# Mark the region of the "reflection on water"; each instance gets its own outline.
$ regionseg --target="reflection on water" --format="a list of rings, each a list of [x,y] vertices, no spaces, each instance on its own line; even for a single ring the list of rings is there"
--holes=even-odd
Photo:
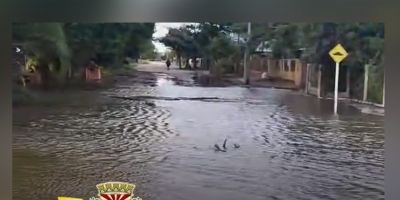
[[[332,116],[332,102],[319,100],[288,91],[271,89],[230,87],[220,88],[188,87],[173,84],[173,80],[165,76],[160,76],[155,85],[126,83],[102,92],[102,96],[133,96],[146,95],[164,97],[218,97],[222,101],[196,101],[188,100],[170,101],[153,99],[142,101],[115,99],[106,103],[97,103],[90,106],[73,106],[43,108],[28,111],[23,109],[14,113],[13,199],[54,199],[59,195],[74,196],[88,198],[96,194],[95,184],[106,181],[127,181],[137,184],[136,194],[145,199],[173,200],[178,199],[238,199],[306,199],[383,199],[384,155],[383,118],[358,113],[350,107],[341,104],[339,117]],[[227,152],[214,152],[214,144],[221,144],[227,137]],[[27,120],[22,120],[22,115],[37,116]],[[239,144],[241,148],[233,148],[234,143]]]

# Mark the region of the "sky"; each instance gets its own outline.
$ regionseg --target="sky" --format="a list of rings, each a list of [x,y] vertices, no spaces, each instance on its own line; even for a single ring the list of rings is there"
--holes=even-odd
[[[155,26],[155,31],[153,35],[153,38],[159,38],[164,36],[168,33],[168,29],[171,28],[177,28],[181,26],[191,24],[195,24],[193,23],[156,23]],[[162,53],[166,52],[167,48],[161,43],[154,41],[153,40],[153,44],[154,44],[157,51]]]

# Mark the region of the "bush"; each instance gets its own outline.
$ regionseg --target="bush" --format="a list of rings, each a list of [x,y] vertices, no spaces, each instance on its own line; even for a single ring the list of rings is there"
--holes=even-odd
[[[368,101],[370,101],[374,103],[378,103],[381,104],[383,100],[383,85],[384,81],[383,68],[382,66],[371,66],[369,78],[368,89]]]
[[[216,75],[214,76],[219,76],[226,73],[233,73],[234,71],[234,62],[230,59],[220,59],[212,66],[210,70],[211,74]]]
[[[383,70],[383,66],[371,66],[370,68],[368,80],[368,90],[367,101],[375,103],[382,103],[383,98],[383,77],[384,79]],[[363,99],[364,87],[364,69],[362,68],[353,68],[351,72],[351,97],[357,99],[361,100]]]

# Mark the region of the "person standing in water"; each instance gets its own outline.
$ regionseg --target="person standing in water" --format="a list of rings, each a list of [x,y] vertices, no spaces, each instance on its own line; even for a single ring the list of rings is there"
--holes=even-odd
[[[166,62],[167,67],[168,71],[170,68],[171,62],[168,58]]]

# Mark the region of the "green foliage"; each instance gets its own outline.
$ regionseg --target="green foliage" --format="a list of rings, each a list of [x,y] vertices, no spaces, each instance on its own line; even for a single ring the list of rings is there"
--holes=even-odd
[[[382,98],[383,75],[384,24],[380,23],[251,23],[251,35],[248,36],[247,29],[248,23],[231,23],[228,27],[231,32],[236,34],[240,38],[244,39],[249,38],[245,43],[237,42],[241,47],[246,45],[250,48],[250,52],[254,52],[255,49],[260,43],[267,44],[272,51],[272,56],[277,59],[299,57],[310,63],[322,64],[324,72],[333,73],[332,68],[334,64],[328,53],[337,43],[341,43],[345,47],[349,54],[342,64],[350,67],[351,72],[355,78],[352,85],[356,88],[362,88],[363,80],[363,71],[364,65],[369,64],[375,66],[370,75],[369,96],[372,101],[376,102],[380,102]],[[326,79],[328,86],[334,80]],[[218,51],[214,51],[213,53],[218,55]]]
[[[342,64],[351,68],[354,77],[361,77],[363,73],[362,68],[367,64],[375,66],[371,70],[370,98],[374,101],[381,99],[383,80],[384,25],[380,23],[251,23],[251,36],[246,35],[248,23],[220,23],[204,22],[188,26],[170,29],[167,35],[158,40],[173,50],[173,54],[167,57],[177,56],[179,62],[183,56],[186,60],[193,58],[203,58],[209,63],[214,63],[227,69],[235,63],[239,63],[243,56],[243,48],[247,45],[252,53],[261,42],[272,49],[272,56],[276,58],[287,58],[300,57],[310,63],[321,64],[327,69],[334,64],[328,54],[329,50],[338,43],[342,44],[350,54]],[[99,64],[108,68],[113,67],[118,68],[123,67],[123,62],[126,57],[137,59],[141,57],[147,59],[153,59],[157,56],[151,41],[154,30],[154,23],[100,23],[96,24],[86,23],[18,23],[13,25],[13,42],[21,45],[28,56],[37,59],[43,73],[47,71],[58,80],[62,80],[69,76],[71,71],[71,65],[78,71],[91,59],[95,59]],[[354,84],[362,84],[360,78]]]
[[[171,48],[179,54],[184,56],[188,58],[192,57],[196,57],[198,54],[198,47],[196,43],[194,34],[188,28],[184,27],[175,29],[172,29],[169,30],[168,34],[164,37],[160,39],[160,42],[167,46]]]
[[[210,46],[210,50],[212,57],[213,58],[217,61],[220,59],[224,58],[228,58],[234,54],[236,50],[231,41],[227,38],[222,35],[219,35],[219,36],[212,39]]]
[[[249,44],[251,51],[261,42],[268,41],[273,51],[274,58],[291,57],[297,57],[299,54],[299,49],[303,49],[302,58],[314,63],[318,63],[326,65],[332,62],[328,55],[330,49],[339,42],[349,51],[349,57],[345,60],[346,64],[353,66],[359,65],[363,66],[363,63],[380,63],[382,58],[384,35],[384,27],[382,23],[251,23],[252,33]],[[247,37],[247,23],[234,23],[231,27],[231,31]]]
[[[175,28],[169,29],[168,34],[164,37],[160,39],[160,42],[169,47],[175,52],[179,61],[181,56],[188,58],[197,58],[201,57],[209,61],[213,59],[219,59],[228,56],[234,52],[233,47],[230,43],[228,36],[230,31],[229,29],[230,23],[221,24],[206,22],[203,23],[199,23],[195,25],[185,26],[187,27]]]
[[[58,23],[18,23],[13,25],[13,41],[16,43],[22,44],[23,48],[27,55],[33,57],[37,59],[39,63],[39,71],[43,72],[50,71],[49,66],[51,65],[55,66],[53,72],[57,80],[62,83],[66,79],[69,74],[71,66],[70,58],[71,60],[70,50],[67,44],[67,41],[62,24]]]
[[[84,23],[16,23],[13,26],[13,42],[21,46],[26,55],[37,60],[42,79],[45,85],[54,80],[60,83],[64,83],[68,78],[72,76],[72,65],[77,72],[81,72],[81,68],[85,66],[90,59],[95,59],[98,64],[107,67],[121,67],[125,57],[138,58],[140,54],[145,54],[154,50],[151,41],[154,30],[154,23],[98,23],[96,24]]]
[[[234,64],[235,66],[234,60],[233,60],[230,58],[222,58],[216,62],[215,66],[217,69],[218,70],[217,75],[219,74],[230,73],[234,73]]]
[[[153,45],[152,41],[146,41],[148,42],[144,43],[139,47],[142,49],[141,56],[142,59],[152,60],[156,58],[157,54],[157,52],[155,50],[154,43]]]
[[[154,23],[103,23],[97,24],[75,23],[66,24],[66,28],[70,46],[74,50],[76,59],[75,63],[79,66],[86,64],[91,58],[95,58],[97,62],[105,66],[121,66],[124,57],[139,58],[141,52],[148,51],[150,41],[151,41],[154,30]]]
[[[383,94],[384,74],[383,66],[380,66],[372,65],[370,71],[371,72],[369,77],[368,92],[368,101],[379,103],[381,104],[383,100]]]
[[[306,52],[304,52],[303,57],[309,62],[318,63],[324,65],[326,71],[333,73],[332,67],[328,66],[335,66],[332,60],[328,55],[329,50],[338,43],[342,44],[350,55],[344,60],[342,64],[350,67],[351,72],[355,78],[352,82],[353,91],[355,96],[361,96],[363,81],[364,72],[363,69],[366,64],[374,66],[370,71],[369,84],[369,92],[368,96],[370,101],[381,103],[383,88],[383,60],[384,38],[384,27],[382,23],[321,23],[319,24],[295,24],[292,26],[297,26],[301,36],[299,40],[302,47],[306,48]],[[333,80],[329,79],[330,84],[333,84]]]

